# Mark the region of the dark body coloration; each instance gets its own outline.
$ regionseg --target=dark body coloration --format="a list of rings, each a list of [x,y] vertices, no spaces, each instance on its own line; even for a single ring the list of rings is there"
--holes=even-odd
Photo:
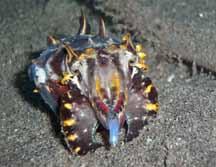
[[[147,122],[148,118],[156,115],[158,108],[157,92],[150,79],[143,74],[147,67],[145,63],[145,54],[140,44],[134,46],[128,33],[124,36],[121,41],[107,36],[103,20],[100,19],[99,35],[90,35],[90,28],[83,14],[80,20],[81,25],[78,34],[72,37],[67,37],[58,39],[48,36],[48,48],[41,53],[40,57],[34,60],[29,69],[29,76],[34,82],[43,99],[59,117],[61,122],[62,131],[65,137],[65,140],[70,150],[80,154],[84,154],[102,145],[96,141],[95,134],[99,124],[109,131],[109,143],[112,145],[117,145],[120,128],[127,127],[125,140],[128,141],[137,136],[139,131]]]

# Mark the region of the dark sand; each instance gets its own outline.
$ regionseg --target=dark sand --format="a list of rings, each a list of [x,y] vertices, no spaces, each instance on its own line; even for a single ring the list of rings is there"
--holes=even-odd
[[[126,0],[111,0],[107,1],[97,0],[91,0],[79,2],[70,0],[61,1],[57,0],[50,1],[46,0],[30,1],[11,0],[10,2],[1,0],[0,5],[0,99],[0,166],[70,166],[74,167],[83,166],[138,166],[162,166],[166,167],[173,166],[181,166],[212,167],[216,166],[216,81],[214,76],[209,75],[209,71],[216,72],[216,61],[215,57],[216,43],[216,2],[212,0],[205,1],[201,0],[180,1],[176,0],[138,0],[134,1]],[[94,152],[82,157],[71,155],[65,148],[61,141],[61,137],[53,119],[44,104],[37,95],[31,94],[32,86],[28,79],[26,70],[32,58],[37,57],[40,52],[46,45],[46,36],[50,34],[73,34],[77,32],[78,26],[78,17],[82,6],[96,33],[97,16],[102,15],[107,23],[109,31],[118,36],[127,30],[133,34],[134,40],[142,42],[149,54],[150,75],[159,91],[160,112],[157,118],[141,131],[139,137],[135,138],[132,142],[126,143],[110,150],[101,147]],[[205,68],[206,73],[202,73],[190,64],[197,64]],[[187,61],[187,64],[179,63],[175,60]],[[89,2],[94,3],[89,6]],[[176,60],[171,59],[174,56]]]

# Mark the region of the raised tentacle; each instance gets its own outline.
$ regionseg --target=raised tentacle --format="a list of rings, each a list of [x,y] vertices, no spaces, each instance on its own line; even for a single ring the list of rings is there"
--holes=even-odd
[[[125,109],[127,125],[126,141],[129,141],[138,136],[139,132],[139,130],[143,128],[144,125],[148,123],[148,118],[156,115],[157,112],[159,107],[158,104],[158,97],[156,89],[153,85],[151,80],[147,77],[146,76],[145,78],[143,73],[140,69],[139,72],[133,76],[132,80],[131,81],[131,86],[129,90],[128,91],[128,100],[127,105]]]
[[[96,142],[94,137],[96,132],[98,123],[94,113],[88,100],[85,96],[81,95],[78,90],[71,89],[73,90],[67,92],[64,96],[62,96],[61,102],[60,113],[60,117],[62,128],[63,133],[65,136],[65,140],[70,150],[71,151],[81,155],[86,153],[91,150],[93,150],[101,146],[102,145]]]

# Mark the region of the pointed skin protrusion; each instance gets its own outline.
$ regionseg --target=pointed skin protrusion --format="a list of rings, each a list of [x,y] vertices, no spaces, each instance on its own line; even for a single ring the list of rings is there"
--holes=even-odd
[[[50,35],[47,37],[47,44],[50,45],[55,45],[59,43],[59,40],[56,38]]]
[[[103,18],[100,18],[99,23],[99,36],[104,37],[106,37],[106,31],[105,24]]]
[[[90,34],[90,26],[82,10],[81,9],[80,23],[80,25],[78,33],[80,35]]]
[[[135,137],[139,136],[139,132],[147,123],[148,125],[148,120],[150,120],[155,117],[157,113],[159,108],[157,91],[152,82],[150,78],[146,77],[144,77],[144,74],[142,70],[139,70],[139,72],[133,76],[132,80],[131,81],[131,86],[129,90],[128,91],[128,101],[125,110],[127,124],[126,141],[130,141]]]
[[[129,50],[132,52],[136,53],[136,51],[131,38],[131,34],[130,33],[126,33],[128,34],[125,34],[122,38],[123,45]]]

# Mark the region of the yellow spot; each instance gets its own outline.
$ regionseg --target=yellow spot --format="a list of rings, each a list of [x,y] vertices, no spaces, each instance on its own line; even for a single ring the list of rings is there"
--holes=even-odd
[[[71,110],[73,108],[72,104],[68,103],[65,103],[64,106],[66,109]]]
[[[76,120],[74,119],[67,119],[69,120],[64,120],[63,123],[64,128],[66,126],[72,126],[76,124]]]
[[[71,135],[67,136],[68,141],[75,141],[78,137],[78,135],[76,134],[69,134]]]
[[[120,93],[120,86],[121,82],[120,84],[120,78],[118,73],[117,72],[113,74],[112,78],[111,82],[112,80],[111,87],[116,89],[116,93],[118,97]]]
[[[34,89],[33,92],[34,93],[39,93],[39,90],[38,89]]]
[[[135,48],[137,54],[139,58],[140,60],[141,58],[141,61],[145,59],[146,55],[146,54],[143,50],[143,48],[141,44],[137,44]]]
[[[87,48],[85,51],[86,54],[88,55],[92,55],[93,54],[95,50],[92,48]]]
[[[154,111],[157,112],[159,108],[159,104],[158,103],[152,104],[154,103],[149,103],[147,104],[146,105],[146,110],[150,111]]]
[[[99,92],[101,88],[100,81],[98,77],[96,77],[95,82],[96,91]]]
[[[79,147],[77,147],[73,150],[77,153],[82,149]]]
[[[147,55],[143,52],[138,52],[137,55],[138,55],[140,59],[144,59],[146,56]]]
[[[71,80],[74,76],[72,73],[66,72],[64,74],[63,72],[63,77],[60,82],[62,82],[60,83],[64,85],[67,84],[69,80]]]
[[[136,47],[136,52],[140,52],[144,49],[143,48],[141,44],[137,44]]]
[[[100,98],[103,98],[101,90],[101,83],[99,77],[96,77],[95,82],[95,88],[96,92]]]
[[[151,83],[150,85],[149,85],[145,88],[144,93],[146,94],[150,93],[153,86]]]

